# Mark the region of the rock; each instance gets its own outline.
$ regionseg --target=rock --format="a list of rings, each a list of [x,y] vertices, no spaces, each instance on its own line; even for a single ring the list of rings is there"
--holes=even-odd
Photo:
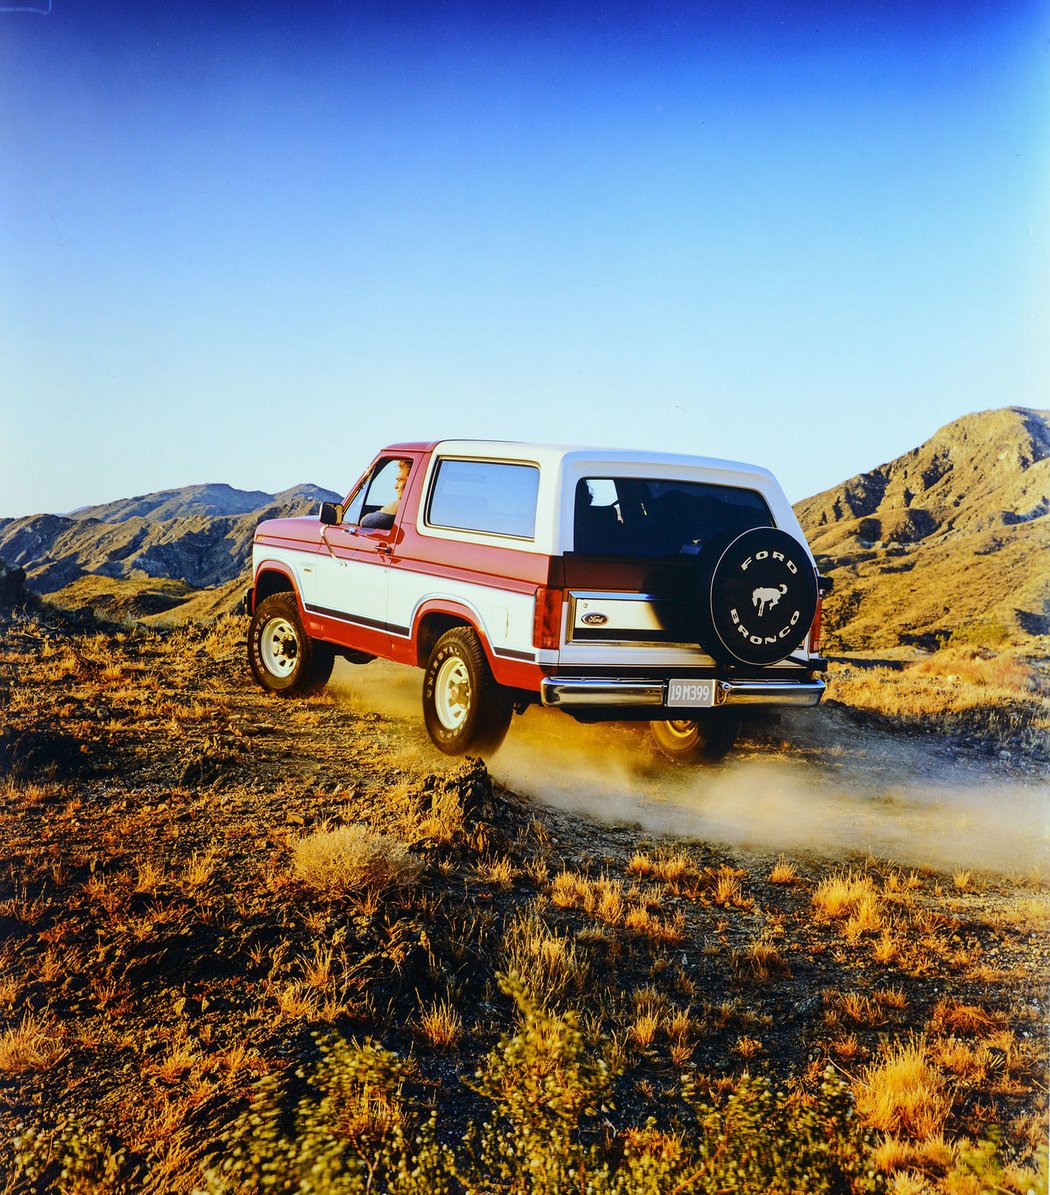
[[[21,607],[31,601],[31,595],[25,590],[26,572],[22,567],[9,567],[4,560],[0,557],[0,607]]]

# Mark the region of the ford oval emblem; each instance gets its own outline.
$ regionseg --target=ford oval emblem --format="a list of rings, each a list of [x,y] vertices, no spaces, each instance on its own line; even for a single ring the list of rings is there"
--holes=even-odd
[[[583,616],[581,621],[590,626],[602,626],[608,623],[608,617],[602,613],[592,612]]]

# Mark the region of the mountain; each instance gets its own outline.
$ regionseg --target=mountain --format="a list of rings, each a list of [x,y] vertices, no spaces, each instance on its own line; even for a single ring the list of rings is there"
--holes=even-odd
[[[850,649],[888,648],[907,642],[931,646],[953,634],[974,640],[1021,640],[1050,632],[1050,411],[1008,407],[967,415],[947,425],[910,453],[796,504],[795,510],[822,569],[836,584],[826,607],[829,646]]]
[[[151,518],[158,521],[169,519],[199,516],[225,516],[246,514],[271,501],[273,496],[261,491],[241,491],[224,484],[205,484],[158,492],[83,508],[70,513],[69,517],[75,520],[95,520],[106,523],[124,522],[136,518]]]
[[[333,499],[331,492],[311,484],[300,485],[273,495],[260,491],[241,491],[221,482],[180,488],[78,509],[68,516],[74,520],[94,519],[106,523],[124,522],[136,518],[149,518],[159,522],[176,518],[236,516],[253,513],[273,505],[284,507],[307,502],[315,505],[324,500],[340,500],[340,496]]]
[[[112,616],[149,617],[192,605],[210,608],[215,596],[198,600],[198,591],[233,586],[249,569],[251,544],[256,524],[265,518],[313,513],[321,500],[340,501],[342,496],[312,484],[298,485],[278,494],[238,490],[226,485],[209,484],[159,492],[75,511],[68,515],[36,515],[18,519],[0,519],[0,556],[10,567],[24,569],[29,589],[65,605],[93,607]]]

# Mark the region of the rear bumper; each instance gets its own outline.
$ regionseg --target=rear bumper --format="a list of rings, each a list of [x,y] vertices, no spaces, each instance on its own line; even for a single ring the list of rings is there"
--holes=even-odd
[[[644,707],[666,708],[667,682],[662,680],[649,681],[636,679],[596,678],[561,678],[554,676],[541,681],[540,696],[542,705],[572,710],[587,707],[608,707],[613,718],[617,709]],[[799,681],[719,680],[716,687],[716,707],[729,705],[814,706],[820,702],[826,687],[822,679]],[[669,716],[680,718],[689,711],[677,706]]]

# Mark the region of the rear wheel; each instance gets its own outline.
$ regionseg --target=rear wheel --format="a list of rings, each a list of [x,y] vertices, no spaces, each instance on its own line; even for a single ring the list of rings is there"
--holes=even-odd
[[[335,652],[329,644],[311,638],[303,628],[295,595],[289,592],[281,592],[270,596],[258,604],[252,616],[248,637],[249,662],[253,676],[264,689],[284,695],[291,695],[322,688],[332,674]]]
[[[439,638],[432,651],[425,670],[423,686],[423,709],[426,728],[434,744],[446,754],[457,755],[472,751],[490,753],[496,750],[505,737],[514,710],[508,691],[495,681],[478,638],[470,627],[459,626],[452,628]]]
[[[650,734],[655,747],[666,758],[677,763],[714,762],[723,758],[732,747],[735,741],[739,724],[737,717],[733,714],[721,711],[712,711],[695,720],[671,720],[650,722]]]

